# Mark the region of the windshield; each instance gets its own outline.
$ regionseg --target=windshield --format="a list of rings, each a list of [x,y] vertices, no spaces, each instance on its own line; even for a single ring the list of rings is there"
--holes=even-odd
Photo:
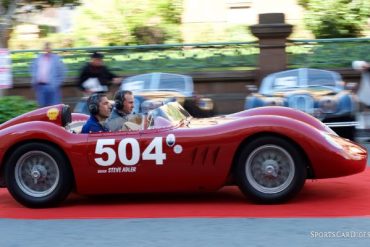
[[[294,90],[298,88],[315,88],[318,90],[326,88],[337,91],[338,90],[343,90],[343,82],[341,76],[337,73],[332,71],[328,71],[315,69],[294,69],[296,70],[291,70],[275,73],[268,76],[263,80],[260,90],[261,93],[270,93],[275,91],[290,90]]]
[[[150,121],[150,126],[153,128],[164,127],[180,125],[189,118],[192,116],[177,102],[171,102],[162,106],[151,111],[150,111],[149,115]]]
[[[191,77],[183,75],[178,74],[164,73],[149,73],[145,74],[129,77],[123,80],[121,88],[122,90],[139,91],[149,91],[168,90],[184,92],[193,90],[192,85],[192,81]]]

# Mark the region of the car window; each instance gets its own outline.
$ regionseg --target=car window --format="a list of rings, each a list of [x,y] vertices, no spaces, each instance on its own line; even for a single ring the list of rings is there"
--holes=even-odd
[[[316,85],[323,86],[336,86],[336,83],[338,79],[336,78],[335,73],[330,72],[326,71],[318,70],[310,70],[309,69],[307,77],[308,75],[307,84],[310,86],[318,86]]]
[[[123,90],[127,90],[134,91],[141,90],[150,89],[150,87],[152,76],[151,74],[142,74],[144,75],[140,75],[127,78],[124,80],[123,80],[121,89]]]
[[[181,76],[182,75],[168,74],[161,74],[160,78],[159,89],[174,90],[181,91],[185,91],[185,77]]]
[[[272,87],[275,89],[279,89],[286,88],[295,87],[299,86],[299,82],[298,71],[296,70],[291,70],[293,71],[288,71],[276,74],[275,77]]]

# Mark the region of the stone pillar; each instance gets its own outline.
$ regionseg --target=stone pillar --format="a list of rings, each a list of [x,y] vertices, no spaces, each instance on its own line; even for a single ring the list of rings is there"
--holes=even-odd
[[[250,26],[250,29],[253,35],[259,39],[259,45],[260,51],[258,63],[259,71],[258,78],[258,83],[265,76],[273,72],[285,70],[287,65],[287,57],[285,49],[286,45],[286,40],[288,36],[292,33],[292,25],[285,23],[285,17],[283,13],[268,13],[264,14],[259,14],[259,23],[255,25]]]

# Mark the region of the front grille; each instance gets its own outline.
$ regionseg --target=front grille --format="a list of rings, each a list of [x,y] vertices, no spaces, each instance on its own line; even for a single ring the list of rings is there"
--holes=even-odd
[[[288,103],[289,107],[297,109],[307,113],[312,114],[314,113],[314,101],[312,97],[308,95],[294,95],[289,98]]]

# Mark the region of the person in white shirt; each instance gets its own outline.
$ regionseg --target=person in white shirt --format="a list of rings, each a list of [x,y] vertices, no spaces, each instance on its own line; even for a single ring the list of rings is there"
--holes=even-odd
[[[61,103],[61,93],[60,88],[63,82],[66,72],[66,68],[61,58],[56,54],[52,52],[51,46],[48,42],[44,44],[44,53],[39,54],[37,58],[32,61],[30,68],[31,78],[31,82],[32,86],[35,91],[37,101],[40,107],[44,107]]]

